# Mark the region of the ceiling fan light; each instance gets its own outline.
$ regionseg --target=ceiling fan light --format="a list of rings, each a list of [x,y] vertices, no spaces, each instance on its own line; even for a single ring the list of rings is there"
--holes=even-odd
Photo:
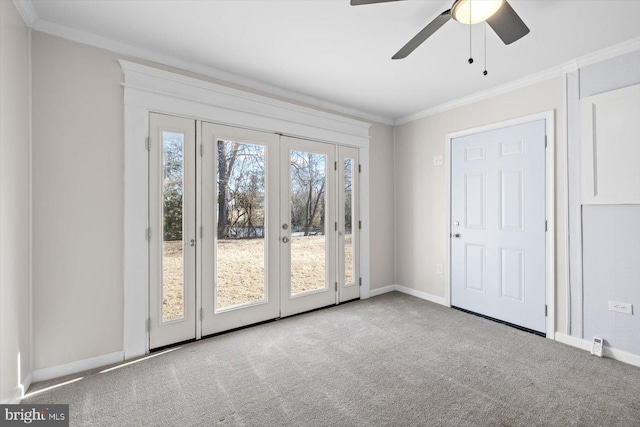
[[[486,21],[498,11],[504,2],[504,0],[456,0],[452,8],[452,17],[457,21],[466,24],[474,24]]]

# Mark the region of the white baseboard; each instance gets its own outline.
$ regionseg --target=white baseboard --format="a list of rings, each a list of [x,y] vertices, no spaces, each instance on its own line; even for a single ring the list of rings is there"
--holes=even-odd
[[[590,351],[591,347],[591,343],[589,341],[579,338],[568,335],[562,333],[556,332],[555,336],[555,340],[561,343],[569,345],[586,351]]]
[[[604,356],[635,366],[640,367],[640,355],[635,354],[625,351],[609,347],[610,346],[603,346],[603,352]],[[556,332],[555,337],[556,341],[587,351],[591,351],[591,341]]]
[[[395,290],[400,292],[420,298],[441,305],[448,306],[445,300],[445,298],[436,296],[425,292],[406,287],[399,285],[395,285]]]
[[[396,284],[370,290],[370,296],[375,296],[394,291],[402,292],[403,293],[445,306],[450,306],[446,303],[445,298],[436,296],[425,292],[406,287],[399,285]]]
[[[380,288],[372,289],[371,289],[368,296],[372,297],[380,295],[386,293],[391,292],[395,290],[395,285],[391,285]]]
[[[39,369],[32,372],[31,379],[34,383],[64,376],[104,366],[124,361],[124,355],[123,351],[115,352],[67,363],[65,364]]]

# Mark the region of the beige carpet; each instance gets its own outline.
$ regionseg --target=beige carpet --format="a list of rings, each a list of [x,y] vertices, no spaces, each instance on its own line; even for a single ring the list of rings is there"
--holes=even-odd
[[[483,426],[569,426],[640,426],[640,369],[609,359],[600,359],[573,348],[481,318],[395,292],[370,299],[334,307],[207,339],[104,373],[97,370],[33,385],[30,393],[82,376],[81,380],[27,397],[25,403],[70,403],[71,426],[132,426],[137,425],[176,426],[224,425],[233,426],[408,426],[412,425]]]

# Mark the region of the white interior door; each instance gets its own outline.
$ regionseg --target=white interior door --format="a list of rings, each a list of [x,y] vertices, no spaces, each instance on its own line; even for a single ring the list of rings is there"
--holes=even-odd
[[[149,246],[150,266],[149,307],[149,343],[151,349],[196,338],[195,245],[196,232],[195,221],[195,120],[157,114],[150,114],[149,153]]]
[[[201,200],[201,255],[199,259],[202,273],[202,335],[204,336],[279,317],[279,212],[278,135],[207,123],[202,123],[202,159],[199,177]]]
[[[360,241],[359,202],[359,174],[358,149],[339,146],[338,151],[337,169],[338,191],[338,284],[338,301],[343,302],[359,298],[360,293],[359,278],[359,245]]]
[[[453,139],[451,150],[451,297],[452,305],[540,332],[545,331],[545,120],[529,123]]]
[[[335,146],[327,144],[281,136],[281,176],[280,207],[281,225],[280,229],[281,263],[281,316],[287,316],[336,303],[337,285],[336,272],[337,224],[335,204],[336,173]]]

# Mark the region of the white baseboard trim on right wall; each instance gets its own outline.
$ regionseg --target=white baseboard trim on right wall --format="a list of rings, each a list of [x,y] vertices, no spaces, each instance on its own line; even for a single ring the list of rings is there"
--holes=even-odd
[[[421,291],[395,284],[393,285],[389,285],[381,288],[373,289],[369,292],[371,297],[394,291],[401,292],[413,296],[438,304],[446,306],[450,306],[446,303],[445,298],[436,296],[423,291]]]
[[[605,346],[604,345],[603,350],[604,356],[635,366],[640,367],[640,356],[629,352]],[[587,351],[591,351],[591,341],[556,332],[555,337],[556,341]]]

